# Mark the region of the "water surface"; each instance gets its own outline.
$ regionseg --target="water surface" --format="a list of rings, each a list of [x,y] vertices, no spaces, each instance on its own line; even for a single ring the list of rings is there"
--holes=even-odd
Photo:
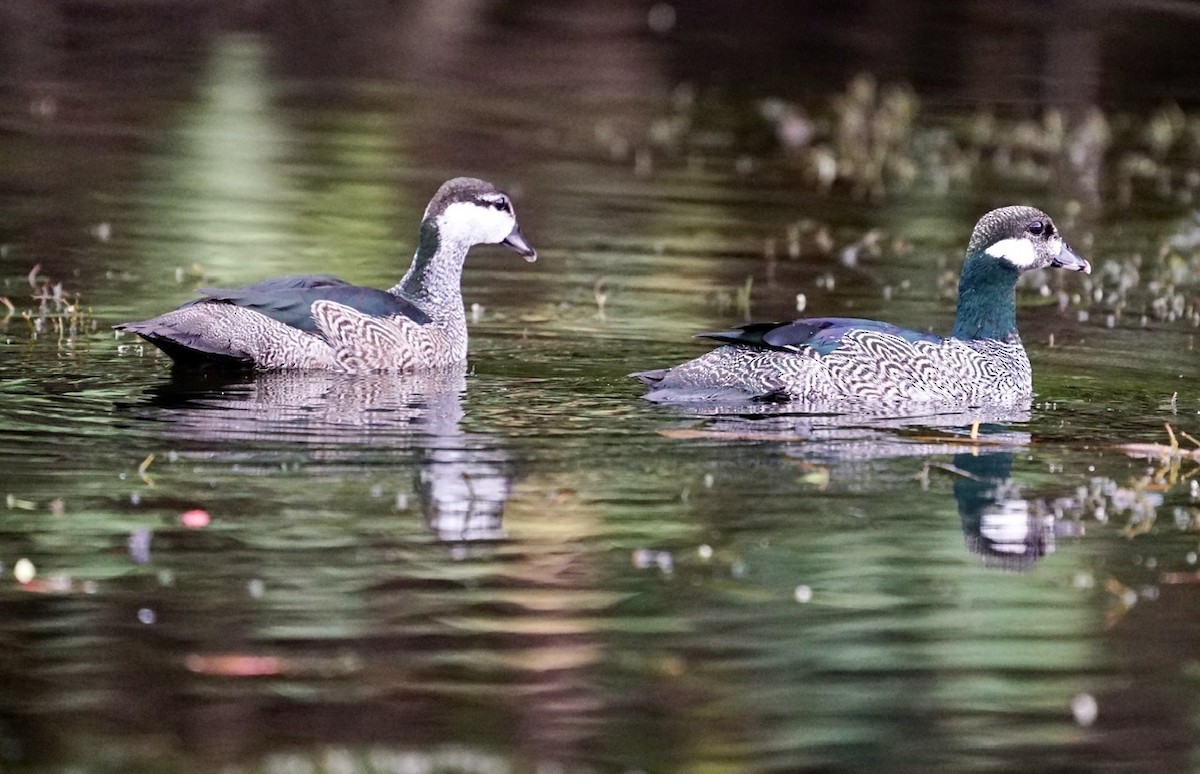
[[[78,47],[39,40],[5,84],[0,171],[0,289],[15,305],[0,342],[0,531],[0,766],[27,771],[302,771],[1189,770],[1197,757],[1200,461],[1165,449],[1128,454],[1127,444],[1168,444],[1166,425],[1200,438],[1196,227],[1190,198],[1198,187],[1194,109],[1162,154],[1138,121],[1175,120],[1111,82],[1111,146],[1072,173],[1054,171],[1059,156],[998,134],[958,178],[939,139],[978,118],[980,82],[950,83],[920,57],[907,73],[925,102],[911,128],[928,147],[909,183],[839,179],[826,188],[807,172],[811,148],[781,149],[756,99],[782,97],[835,124],[834,97],[850,95],[848,64],[788,57],[791,37],[755,44],[681,10],[673,34],[649,33],[645,7],[632,3],[605,14],[554,5],[457,16],[420,4],[331,20],[207,18],[176,26],[120,16],[62,20]],[[1021,289],[1020,326],[1034,365],[1036,400],[1006,413],[823,416],[709,414],[646,404],[628,373],[704,352],[692,332],[795,315],[800,292],[808,313],[885,318],[909,327],[949,330],[958,262],[973,222],[986,208],[1018,201],[1043,205],[1097,272],[1031,278]],[[183,303],[199,285],[234,285],[281,273],[324,272],[387,287],[403,272],[423,205],[441,180],[459,173],[485,176],[511,191],[538,264],[486,247],[471,254],[463,291],[475,314],[467,367],[422,377],[291,374],[199,379],[172,375],[164,358],[107,327]],[[1047,126],[1039,89],[994,92],[1001,126]],[[49,302],[41,330],[28,274],[82,303],[74,315]],[[750,52],[774,51],[795,77],[751,79],[742,68]],[[895,51],[873,58],[882,91],[900,69]],[[817,41],[845,40],[836,14]],[[1052,67],[1020,83],[1058,83]]]

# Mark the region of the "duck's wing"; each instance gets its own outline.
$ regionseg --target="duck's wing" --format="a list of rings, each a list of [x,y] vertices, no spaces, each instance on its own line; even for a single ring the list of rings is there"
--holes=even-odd
[[[371,317],[405,317],[420,325],[428,323],[431,319],[425,312],[408,300],[384,290],[353,285],[330,275],[296,275],[271,279],[236,289],[204,288],[199,291],[203,297],[189,303],[227,303],[250,309],[294,328],[311,333],[318,333],[319,329],[312,315],[312,305],[315,301],[324,300],[347,306]]]
[[[245,286],[241,290],[260,292],[269,292],[293,290],[302,290],[335,287],[342,287],[351,286],[351,283],[331,275],[289,275],[264,280]]]
[[[726,343],[789,352],[800,352],[811,350],[822,355],[828,354],[839,346],[846,335],[855,331],[870,331],[895,336],[909,342],[926,341],[936,344],[944,339],[934,334],[905,328],[884,322],[855,318],[831,318],[806,318],[784,323],[753,323],[727,331],[700,333],[698,337],[712,339]]]

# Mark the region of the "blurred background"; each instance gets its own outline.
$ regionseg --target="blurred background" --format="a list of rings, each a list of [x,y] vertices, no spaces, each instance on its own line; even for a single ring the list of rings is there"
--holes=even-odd
[[[527,0],[3,0],[0,5],[0,743],[2,771],[828,771],[1195,770],[1200,706],[1197,464],[1200,301],[1200,4],[1178,0],[682,2]],[[1019,289],[1021,332],[1034,366],[1036,402],[1008,415],[708,417],[647,405],[627,372],[675,363],[704,351],[693,332],[804,314],[873,317],[924,330],[949,331],[963,246],[982,212],[1019,201],[1044,207],[1095,272],[1027,274]],[[469,367],[431,380],[275,374],[205,382],[172,376],[163,358],[108,326],[157,314],[193,297],[195,289],[311,271],[387,288],[404,272],[425,203],[445,178],[479,175],[508,190],[539,261],[531,266],[500,249],[473,250],[463,280],[472,336]]]

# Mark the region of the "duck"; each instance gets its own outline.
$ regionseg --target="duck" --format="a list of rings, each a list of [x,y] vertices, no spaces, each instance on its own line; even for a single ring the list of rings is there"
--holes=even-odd
[[[175,366],[186,369],[233,368],[269,371],[292,369],[337,371],[345,373],[422,371],[450,366],[466,361],[468,337],[461,283],[464,262],[471,247],[482,244],[501,244],[533,263],[537,256],[519,227],[510,197],[488,181],[462,176],[444,182],[431,199],[420,223],[418,245],[410,266],[398,284],[385,290],[355,285],[331,275],[295,275],[272,278],[234,289],[200,288],[199,297],[152,319],[115,325],[115,329],[136,334],[169,355]]]
[[[869,319],[829,317],[799,319],[780,323],[753,323],[730,330],[698,334],[723,345],[682,365],[630,374],[649,388],[645,398],[658,403],[727,402],[749,401],[811,404],[823,410],[841,405],[937,404],[959,406],[995,406],[1027,403],[1032,397],[1032,371],[1016,323],[1016,284],[1021,273],[1048,267],[1091,273],[1091,264],[1068,246],[1049,215],[1036,207],[1020,205],[995,209],[980,217],[971,234],[959,280],[955,324],[948,338]]]

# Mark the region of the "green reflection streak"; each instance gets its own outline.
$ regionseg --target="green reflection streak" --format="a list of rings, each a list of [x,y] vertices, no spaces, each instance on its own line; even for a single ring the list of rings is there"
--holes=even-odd
[[[390,285],[402,272],[406,260],[397,260],[396,212],[409,212],[413,230],[421,212],[379,173],[399,166],[393,124],[384,113],[340,108],[337,104],[291,108],[267,69],[267,50],[258,38],[228,34],[216,40],[197,102],[180,112],[179,123],[151,162],[141,201],[148,210],[145,227],[171,242],[171,272],[177,266],[220,285],[240,285],[269,276],[294,273],[345,273],[356,279]],[[162,263],[159,255],[144,255],[146,264]]]

